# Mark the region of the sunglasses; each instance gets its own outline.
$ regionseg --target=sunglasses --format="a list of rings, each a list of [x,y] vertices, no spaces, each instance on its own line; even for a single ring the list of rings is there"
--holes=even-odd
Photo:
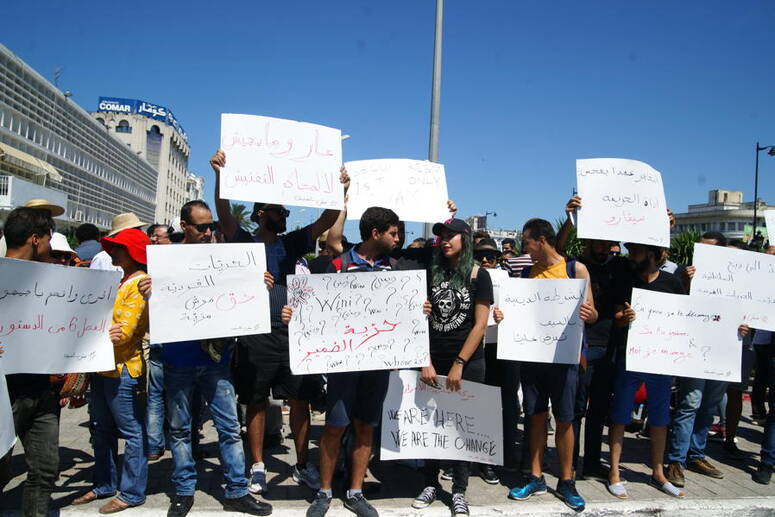
[[[290,215],[290,211],[288,209],[276,207],[272,207],[270,208],[266,208],[263,210],[267,211],[271,211],[276,213],[280,216],[286,218]]]
[[[484,250],[480,251],[475,251],[474,254],[475,259],[481,261],[485,260],[490,261],[497,261],[500,257],[500,253],[496,251],[492,250]]]
[[[213,232],[217,230],[218,228],[218,223],[216,222],[212,222],[210,223],[206,223],[196,224],[192,225],[198,232],[203,233],[207,231],[208,229]]]

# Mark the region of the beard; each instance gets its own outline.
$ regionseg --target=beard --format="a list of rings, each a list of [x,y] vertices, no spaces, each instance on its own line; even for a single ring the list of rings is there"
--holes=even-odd
[[[277,234],[283,234],[286,230],[286,223],[284,219],[278,222],[271,219],[267,217],[266,224],[266,228],[271,232]]]
[[[638,262],[633,262],[633,268],[634,272],[638,274],[642,274],[647,273],[651,271],[651,262],[649,259],[645,259]]]

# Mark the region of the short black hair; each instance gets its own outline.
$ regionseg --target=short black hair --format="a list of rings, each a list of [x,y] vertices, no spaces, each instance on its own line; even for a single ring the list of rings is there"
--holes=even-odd
[[[509,244],[516,248],[516,243],[515,239],[511,238],[506,238],[502,240],[501,246],[503,246]]]
[[[483,230],[479,230],[475,232],[474,232],[471,239],[475,240],[479,238],[490,238],[490,234],[487,231]]]
[[[529,231],[529,237],[536,241],[539,237],[543,236],[547,242],[554,248],[556,245],[556,234],[552,224],[548,221],[538,218],[534,218],[527,221],[524,225],[522,230],[523,236],[526,231]]]
[[[10,212],[6,220],[4,227],[4,231],[7,247],[10,249],[15,249],[22,246],[26,243],[27,239],[34,235],[42,236],[48,234],[50,235],[55,229],[55,224],[48,210],[25,207],[19,207]]]
[[[168,235],[174,234],[174,230],[171,226],[163,224],[158,223],[154,223],[147,228],[146,233],[148,237],[152,237],[154,233],[157,228],[162,227],[166,228]]]
[[[181,220],[187,223],[191,224],[191,212],[194,207],[202,208],[210,211],[210,209],[206,202],[202,200],[195,200],[187,202],[183,205],[180,212],[180,216]]]
[[[94,224],[88,223],[84,223],[77,227],[75,231],[75,235],[77,240],[78,240],[79,244],[89,240],[100,240],[100,233],[98,228]]]
[[[368,207],[361,216],[359,227],[360,233],[362,241],[366,241],[370,239],[372,230],[375,229],[380,232],[385,232],[392,226],[398,227],[399,223],[399,217],[395,212],[389,209],[380,207]]]
[[[740,239],[733,239],[728,241],[728,246],[734,247],[743,250],[750,250],[749,246],[742,240]]]
[[[703,234],[700,238],[710,240],[715,240],[719,246],[727,246],[727,239],[722,233],[715,231],[710,231]]]

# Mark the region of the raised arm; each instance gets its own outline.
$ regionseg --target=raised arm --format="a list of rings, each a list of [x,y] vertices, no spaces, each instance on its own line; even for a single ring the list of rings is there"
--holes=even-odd
[[[320,218],[311,225],[311,228],[314,239],[316,239],[326,231],[332,228],[344,211],[344,210],[327,209],[321,214]],[[342,166],[340,170],[340,181],[344,187],[344,191],[343,195],[346,200],[347,194],[350,184],[350,178],[344,166]]]
[[[215,183],[214,188],[215,206],[221,231],[227,241],[233,238],[238,228],[238,224],[232,213],[229,199],[222,199],[220,193],[220,173],[221,167],[225,166],[226,160],[226,156],[224,150],[218,149],[214,155],[210,158],[209,162],[215,174]]]
[[[563,225],[558,232],[556,240],[556,247],[557,251],[564,255],[567,243],[570,237],[573,227],[571,220],[571,215],[576,209],[581,207],[581,198],[578,196],[573,196],[568,202],[565,207],[566,219]]]

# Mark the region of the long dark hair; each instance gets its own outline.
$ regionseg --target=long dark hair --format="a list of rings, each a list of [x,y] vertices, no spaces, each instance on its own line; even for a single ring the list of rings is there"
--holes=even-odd
[[[456,269],[451,270],[447,260],[443,255],[441,251],[441,246],[437,246],[434,251],[431,269],[431,275],[432,285],[437,286],[448,279],[452,287],[463,288],[468,284],[474,264],[473,249],[473,241],[470,235],[460,233],[462,246]]]

